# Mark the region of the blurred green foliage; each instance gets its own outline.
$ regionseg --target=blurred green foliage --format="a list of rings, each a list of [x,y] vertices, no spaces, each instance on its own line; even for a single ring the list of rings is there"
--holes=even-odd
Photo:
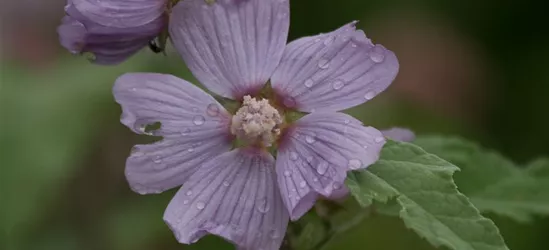
[[[125,182],[123,172],[125,158],[132,145],[147,140],[133,135],[119,123],[120,108],[112,100],[111,88],[116,77],[125,72],[148,71],[171,73],[187,79],[192,79],[177,55],[166,57],[144,52],[124,64],[114,67],[93,66],[80,58],[60,57],[44,72],[10,61],[2,61],[0,91],[0,249],[17,250],[66,250],[233,249],[231,245],[216,237],[209,236],[191,246],[179,245],[162,221],[162,214],[174,191],[152,196],[141,196],[131,192]],[[549,118],[546,111],[549,106],[549,77],[546,70],[549,65],[549,31],[546,18],[547,3],[539,0],[511,1],[463,1],[349,0],[345,1],[317,0],[293,0],[292,4],[291,39],[306,35],[329,31],[352,20],[361,20],[360,26],[377,42],[384,44],[383,40],[376,39],[380,29],[376,22],[377,18],[394,15],[396,10],[408,10],[440,17],[480,47],[491,67],[486,85],[486,111],[481,120],[472,122],[447,114],[437,113],[409,100],[389,93],[349,112],[367,123],[381,128],[395,125],[411,127],[420,133],[435,132],[460,134],[497,150],[521,164],[541,155],[549,155]],[[347,230],[333,237],[324,249],[433,249],[428,243],[406,228],[400,220],[377,213],[361,217]],[[536,217],[527,224],[488,213],[500,229],[510,249],[545,249],[548,242],[549,217]],[[309,228],[301,229],[310,234],[320,233]],[[401,63],[401,70],[409,66]]]

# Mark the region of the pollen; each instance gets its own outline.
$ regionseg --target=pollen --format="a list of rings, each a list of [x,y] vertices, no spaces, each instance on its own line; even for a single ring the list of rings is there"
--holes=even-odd
[[[258,100],[249,96],[244,96],[242,105],[240,108],[232,118],[231,133],[235,135],[240,139],[248,143],[254,144],[255,143],[260,143],[264,146],[269,147],[280,134],[281,132],[279,126],[284,121],[277,109],[270,105],[267,99]]]

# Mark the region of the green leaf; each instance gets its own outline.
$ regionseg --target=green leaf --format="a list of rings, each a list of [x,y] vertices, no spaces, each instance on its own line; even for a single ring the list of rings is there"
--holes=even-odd
[[[389,141],[382,150],[381,159],[367,170],[352,172],[349,177],[347,184],[353,195],[362,206],[370,206],[374,201],[386,202],[393,197],[400,206],[399,215],[407,227],[413,230],[436,247],[445,246],[451,249],[457,249],[461,250],[476,249],[490,250],[495,249],[507,249],[498,229],[492,221],[483,217],[464,195],[459,192],[452,178],[453,173],[459,169],[452,164],[412,144],[400,142]]]
[[[459,166],[462,171],[456,174],[455,179],[460,190],[468,196],[478,209],[484,212],[491,212],[510,217],[518,221],[525,222],[531,221],[534,215],[549,215],[549,160],[541,159],[533,162],[525,167],[521,167],[497,153],[483,148],[478,145],[460,138],[447,138],[436,136],[417,138],[416,143],[426,149]]]

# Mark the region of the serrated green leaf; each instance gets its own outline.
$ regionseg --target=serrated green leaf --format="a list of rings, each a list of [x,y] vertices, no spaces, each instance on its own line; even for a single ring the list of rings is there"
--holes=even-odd
[[[484,212],[492,212],[509,217],[522,222],[532,221],[532,215],[549,215],[549,160],[545,159],[536,160],[525,167],[521,167],[497,153],[483,148],[478,145],[460,138],[448,138],[437,136],[429,136],[416,139],[415,143],[460,167],[462,171],[456,174],[455,179],[460,190],[468,196],[478,209]]]
[[[373,201],[385,202],[394,197],[401,208],[399,214],[407,227],[413,230],[433,245],[438,247],[445,246],[451,249],[467,250],[478,249],[486,250],[501,249],[507,249],[498,229],[492,221],[483,217],[464,195],[459,192],[452,178],[453,173],[458,170],[456,166],[412,144],[406,143],[389,141],[383,149],[380,160],[366,170],[353,172],[348,179],[348,185],[353,195],[364,206],[371,205]]]

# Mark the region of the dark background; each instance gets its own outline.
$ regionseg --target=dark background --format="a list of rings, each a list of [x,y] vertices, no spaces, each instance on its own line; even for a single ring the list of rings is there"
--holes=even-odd
[[[113,100],[111,90],[115,78],[125,72],[141,71],[168,72],[194,81],[175,52],[166,57],[144,51],[127,62],[115,67],[90,65],[84,58],[72,56],[59,45],[55,29],[63,14],[64,0],[3,2],[1,8],[2,13],[0,107],[0,249],[109,250],[196,249],[233,249],[221,239],[209,236],[192,246],[179,245],[161,219],[164,210],[175,190],[159,195],[141,196],[130,191],[123,175],[124,163],[132,144],[147,142],[146,138],[136,136],[119,123],[120,109]],[[479,142],[484,146],[496,149],[518,163],[524,163],[534,158],[549,154],[549,73],[549,23],[546,2],[531,0],[514,1],[506,0],[463,1],[420,0],[291,0],[291,18],[290,39],[332,30],[353,20],[360,20],[359,25],[374,42],[382,44],[395,52],[400,62],[400,72],[390,89],[368,103],[349,111],[366,123],[381,128],[397,125],[413,128],[419,135],[437,133],[459,135]],[[395,219],[375,215],[334,240],[327,249],[434,249]],[[487,214],[499,226],[510,249],[544,249],[548,242],[549,218],[541,218],[530,224],[521,224],[508,219]]]

